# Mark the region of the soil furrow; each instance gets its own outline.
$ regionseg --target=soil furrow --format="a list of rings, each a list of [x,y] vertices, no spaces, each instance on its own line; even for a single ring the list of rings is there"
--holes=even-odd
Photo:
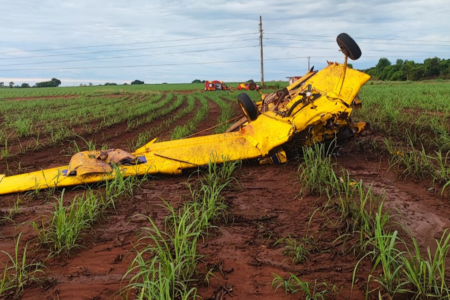
[[[182,126],[186,124],[195,116],[196,112],[195,106],[196,107],[200,105],[199,99],[195,99],[194,109],[189,112],[179,119],[174,123],[171,123],[170,126],[163,131],[158,138],[159,141],[165,141],[170,140],[170,138],[176,126]]]
[[[221,109],[219,105],[216,104],[216,103],[209,99],[207,99],[208,101],[209,110],[207,118],[205,120],[201,121],[197,127],[197,132],[216,126],[219,119],[221,113]],[[213,129],[200,133],[195,136],[202,136],[212,134],[214,134],[214,129]]]
[[[18,139],[14,134],[9,137],[8,147],[11,153],[15,153],[19,152],[22,147],[26,148],[35,146],[35,142],[36,136],[31,136],[33,137]],[[102,122],[103,118],[95,118],[88,121],[83,121],[79,123],[74,124],[70,124],[62,122],[58,125],[62,128],[65,124],[70,130],[72,130],[78,135],[83,135],[83,133],[86,129],[84,128],[90,126],[92,130],[95,130],[98,123]],[[51,138],[51,133],[45,133],[41,135],[40,134],[39,139],[40,143],[45,145]],[[128,102],[131,101],[131,97],[128,97],[119,101],[126,102],[124,105]],[[146,101],[146,99],[140,96],[135,102],[139,102]],[[154,104],[156,104],[164,100],[162,99]],[[143,114],[139,115],[136,115],[137,118],[143,115]],[[45,128],[45,125],[40,126]],[[119,102],[118,100],[113,103]]]
[[[153,120],[149,123],[143,124],[137,127],[126,133],[126,137],[125,139],[121,136],[112,138],[108,140],[108,144],[111,144],[115,148],[126,149],[130,151],[136,150],[128,148],[132,141],[141,133],[151,129],[159,127],[164,121],[170,119],[188,106],[186,99],[184,99],[183,103],[176,109],[172,111],[168,114],[160,117]],[[153,137],[156,138],[157,136]]]
[[[119,136],[126,133],[127,125],[127,121],[102,129],[95,133],[83,135],[80,131],[82,138],[79,137],[64,141],[59,144],[62,146],[49,147],[45,147],[35,151],[28,151],[24,154],[20,154],[13,158],[0,160],[0,172],[8,173],[6,171],[11,168],[17,168],[18,166],[11,166],[9,160],[20,162],[21,172],[29,172],[46,168],[67,164],[71,156],[66,154],[64,150],[73,146],[73,141],[82,148],[85,144],[84,140],[88,141],[92,139],[97,142],[103,142],[103,136],[113,135],[115,136]],[[159,102],[164,100],[164,95]]]

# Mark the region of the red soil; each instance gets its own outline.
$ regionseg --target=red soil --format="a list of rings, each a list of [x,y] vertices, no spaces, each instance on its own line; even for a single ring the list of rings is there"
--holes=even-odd
[[[314,196],[299,198],[298,162],[291,161],[281,166],[261,166],[245,163],[234,175],[241,185],[235,185],[224,193],[229,209],[228,222],[219,224],[217,229],[198,246],[199,252],[206,257],[199,266],[199,274],[204,273],[216,263],[218,267],[210,281],[210,285],[199,284],[199,294],[204,298],[218,299],[222,287],[231,288],[234,299],[301,299],[301,292],[287,297],[282,287],[276,291],[271,286],[275,274],[287,277],[291,272],[303,280],[333,283],[342,291],[334,299],[364,299],[367,278],[371,270],[370,261],[363,261],[357,274],[357,283],[353,290],[351,286],[353,269],[358,260],[349,249],[354,241],[350,240],[345,246],[341,241],[334,242],[343,228],[330,222],[321,212],[326,201]],[[83,246],[69,258],[62,257],[45,261],[48,282],[25,289],[23,299],[99,299],[120,298],[119,290],[127,281],[122,279],[134,257],[133,246],[138,244],[140,228],[148,226],[147,215],[160,224],[168,212],[161,206],[163,199],[175,207],[190,197],[185,183],[194,179],[184,176],[152,178],[137,191],[134,197],[122,201],[117,207],[117,212],[110,211],[105,219],[100,221],[82,241]],[[399,210],[400,214],[396,217],[418,240],[422,249],[435,247],[434,239],[450,226],[450,205],[448,199],[440,197],[440,190],[430,189],[430,182],[398,181],[393,171],[389,171],[386,158],[375,161],[366,153],[360,151],[355,147],[348,147],[348,152],[336,160],[357,180],[362,179],[368,188],[371,184],[374,192],[386,195],[386,207]],[[14,218],[14,222],[1,222],[0,249],[13,253],[15,237],[22,231],[21,247],[29,243],[28,257],[43,260],[49,252],[38,248],[37,234],[30,224],[36,220],[47,219],[54,200],[44,201],[42,197],[19,195],[0,195],[0,212],[7,213],[17,199],[29,199],[21,204],[19,213]],[[19,162],[27,171],[53,167],[69,162],[69,156],[61,156],[60,146],[28,153],[9,162],[10,168],[17,168]],[[274,245],[278,239],[289,236],[299,238],[308,235],[313,236],[317,243],[317,250],[312,252],[305,263],[294,264],[289,257],[282,255],[283,249],[281,245]],[[101,141],[102,132],[84,138],[93,138],[98,142],[107,142],[112,147],[125,147],[142,131],[162,121],[157,119],[151,124],[146,124],[127,133],[125,123],[108,130],[118,134]],[[210,100],[210,117],[199,125],[198,131],[216,124],[221,109]],[[176,125],[184,125],[193,112],[170,126],[168,136]],[[79,191],[67,191],[64,196],[68,203]],[[0,173],[6,173],[6,163],[0,160]],[[0,253],[0,261],[5,262],[6,256]],[[228,293],[224,299],[233,299]],[[329,218],[335,217],[331,211]]]

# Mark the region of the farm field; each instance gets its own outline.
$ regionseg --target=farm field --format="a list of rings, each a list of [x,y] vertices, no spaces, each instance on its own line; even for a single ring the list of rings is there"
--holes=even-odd
[[[182,176],[161,176],[145,178],[118,178],[107,183],[66,189],[56,189],[0,196],[0,295],[4,297],[30,299],[152,299],[162,294],[161,299],[304,299],[366,299],[421,299],[450,297],[448,262],[450,214],[450,82],[432,81],[402,84],[370,82],[361,89],[362,109],[356,112],[352,119],[370,122],[371,128],[342,148],[336,155],[326,156],[322,147],[304,150],[304,156],[289,161],[283,165],[259,165],[251,160],[184,172]],[[185,138],[200,131],[200,135],[224,132],[228,126],[225,121],[242,115],[236,100],[240,92],[203,92],[203,84],[153,85],[25,89],[0,89],[0,174],[14,175],[67,164],[73,154],[85,150],[118,148],[132,152],[155,137],[164,140]],[[259,101],[259,93],[247,92],[253,100]]]

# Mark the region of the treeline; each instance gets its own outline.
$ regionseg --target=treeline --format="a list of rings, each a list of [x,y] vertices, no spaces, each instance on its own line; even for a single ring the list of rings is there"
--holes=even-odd
[[[59,79],[53,78],[49,81],[48,81],[37,83],[33,86],[33,88],[50,87],[58,87],[61,83],[61,81]],[[30,85],[27,83],[23,83],[19,86],[20,85],[14,85],[14,82],[10,82],[8,86],[5,85],[4,82],[0,82],[0,89],[1,87],[18,88],[30,88]]]
[[[133,81],[132,80],[131,85],[140,85],[145,84],[145,82],[140,80],[137,80],[137,79]],[[119,84],[115,83],[110,83],[108,82],[103,85],[105,86],[116,86]],[[128,83],[124,83],[123,85],[128,85]],[[98,85],[101,86],[101,84]]]
[[[61,83],[61,81],[59,79],[53,78],[49,81],[41,82],[40,83],[36,83],[36,87],[40,88],[41,87],[58,87]]]
[[[42,82],[36,83],[33,87],[32,85],[33,88],[50,87],[57,87],[61,85],[61,81],[59,79],[53,78],[49,81]],[[31,86],[27,83],[22,83],[22,85],[15,85],[14,82],[9,82],[8,86],[7,84],[6,86],[4,82],[0,82],[0,88],[4,87],[15,88],[30,88]],[[133,81],[132,80],[131,85],[138,85],[145,84],[144,81],[138,80],[137,79]],[[116,86],[119,84],[113,83],[108,82],[103,85],[107,86]],[[94,86],[93,85],[93,84],[89,82],[88,86]],[[87,86],[86,84],[80,84],[80,86]],[[123,85],[128,85],[128,83],[124,83]]]
[[[441,59],[437,57],[425,59],[423,63],[416,63],[411,60],[407,60],[397,59],[395,64],[393,64],[386,58],[381,58],[375,67],[370,68],[363,71],[372,76],[374,80],[406,81],[408,80],[415,81],[427,79],[435,79],[439,78],[444,79],[450,79],[450,59]]]

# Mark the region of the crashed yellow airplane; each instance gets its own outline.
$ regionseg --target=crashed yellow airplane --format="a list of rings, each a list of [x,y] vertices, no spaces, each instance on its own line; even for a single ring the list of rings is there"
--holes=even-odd
[[[361,56],[361,50],[349,35],[342,33],[337,38],[337,42],[345,57],[345,63],[341,64],[328,62],[328,66],[320,71],[309,70],[307,74],[283,90],[269,94],[262,94],[262,101],[255,104],[246,94],[239,94],[238,102],[244,113],[245,117],[230,127],[226,133],[157,143],[155,139],[131,154],[119,149],[103,151],[88,151],[75,154],[71,159],[69,165],[13,176],[0,175],[0,194],[19,192],[77,185],[102,181],[115,178],[117,172],[121,172],[124,177],[151,174],[179,174],[184,169],[207,165],[210,161],[212,152],[218,164],[226,160],[259,159],[263,162],[277,163],[286,161],[286,153],[314,143],[335,140],[342,142],[358,134],[366,127],[366,123],[352,123],[351,117],[353,109],[361,107],[361,101],[357,95],[359,90],[371,77],[367,74],[347,67],[348,58],[356,60]]]

